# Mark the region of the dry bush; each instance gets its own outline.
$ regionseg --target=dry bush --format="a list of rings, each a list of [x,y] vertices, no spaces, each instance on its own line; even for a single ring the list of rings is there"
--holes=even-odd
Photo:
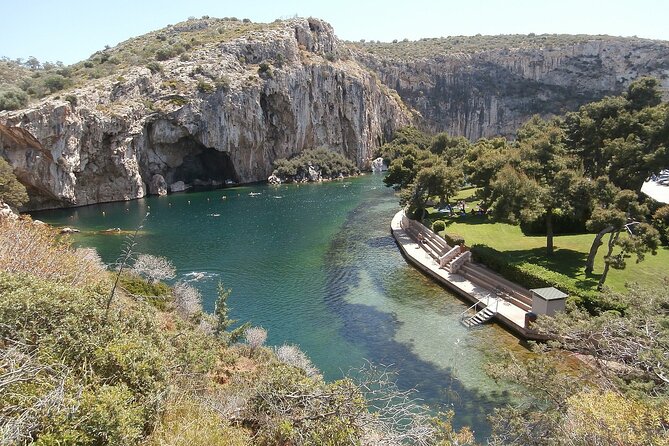
[[[0,219],[0,270],[12,273],[28,273],[43,279],[78,286],[100,284],[108,278],[98,255],[94,255],[90,249],[78,250],[73,248],[68,237],[58,235],[54,229],[46,225],[33,223],[30,219],[15,220],[5,219]]]
[[[178,314],[187,319],[203,312],[201,300],[202,301],[200,292],[195,287],[183,282],[179,282],[173,287],[173,292],[175,303],[175,308]]]
[[[132,267],[131,271],[136,274],[144,277],[148,280],[154,283],[159,281],[171,279],[175,277],[176,271],[172,263],[167,258],[146,254],[140,254]]]
[[[260,347],[264,344],[267,338],[267,332],[264,328],[260,327],[251,327],[244,332],[245,339],[250,348],[251,355]]]
[[[175,394],[166,403],[163,416],[153,432],[149,436],[144,444],[148,446],[203,446],[216,445],[239,446],[249,444],[248,433],[242,428],[230,426],[228,419],[201,399],[189,395]]]
[[[76,409],[76,402],[66,396],[65,387],[68,370],[61,364],[50,366],[45,365],[39,362],[34,353],[27,353],[24,345],[8,342],[0,348],[0,395],[3,395],[0,416],[0,445],[17,445],[29,443],[32,439],[33,434],[43,428],[49,419],[69,413]],[[25,386],[30,386],[30,391],[25,391]],[[14,404],[7,404],[10,400]]]
[[[282,362],[291,366],[302,369],[308,376],[313,377],[319,373],[319,371],[313,364],[306,354],[301,351],[299,347],[292,345],[288,345],[284,344],[276,350],[277,358]]]

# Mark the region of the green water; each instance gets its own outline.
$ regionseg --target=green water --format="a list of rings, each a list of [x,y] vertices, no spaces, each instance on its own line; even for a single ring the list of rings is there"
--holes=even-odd
[[[83,230],[75,239],[83,245],[96,247],[105,262],[111,263],[118,257],[123,236],[98,233],[107,228],[134,229],[149,211],[136,251],[169,257],[178,270],[178,279],[188,280],[203,293],[205,309],[212,310],[219,280],[234,291],[229,301],[233,317],[268,329],[268,344],[297,343],[330,380],[368,361],[394,366],[401,387],[416,387],[425,401],[436,410],[455,409],[455,425],[472,425],[480,440],[488,434],[486,415],[507,401],[507,396],[485,374],[482,366],[507,350],[523,352],[516,339],[493,324],[469,331],[459,324],[459,314],[468,306],[408,265],[389,234],[389,223],[399,206],[391,190],[384,187],[380,176],[369,175],[341,182],[305,185],[260,185],[213,191],[180,194],[66,210],[36,213],[34,217],[55,225],[70,226]]]

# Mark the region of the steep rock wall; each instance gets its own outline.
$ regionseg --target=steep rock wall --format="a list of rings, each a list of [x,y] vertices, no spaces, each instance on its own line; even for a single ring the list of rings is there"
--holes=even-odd
[[[409,60],[374,56],[360,51],[355,56],[380,75],[383,82],[397,91],[404,101],[420,114],[419,124],[430,131],[446,131],[454,135],[463,135],[472,140],[497,135],[511,136],[519,126],[534,114],[548,116],[574,110],[583,104],[609,95],[618,94],[633,80],[641,76],[651,75],[660,79],[665,89],[669,89],[669,43],[636,39],[594,39],[561,46],[530,49],[498,49]]]
[[[271,172],[273,162],[311,148],[326,146],[347,156],[362,166],[370,161],[374,150],[399,127],[410,123],[410,115],[401,101],[371,73],[347,57],[347,50],[338,42],[330,25],[315,19],[295,19],[270,28],[265,32],[242,36],[234,40],[200,47],[192,54],[190,61],[170,60],[162,63],[162,71],[153,73],[146,67],[133,67],[114,79],[102,79],[71,92],[77,98],[76,105],[61,99],[47,99],[25,110],[0,113],[0,123],[28,131],[51,155],[50,159],[21,156],[29,147],[5,143],[0,154],[11,161],[16,171],[39,172],[39,179],[25,175],[20,178],[29,186],[31,198],[28,208],[35,209],[131,199],[144,196],[154,175],[161,175],[169,182],[183,181],[193,184],[218,184],[224,181],[248,182],[266,179]]]

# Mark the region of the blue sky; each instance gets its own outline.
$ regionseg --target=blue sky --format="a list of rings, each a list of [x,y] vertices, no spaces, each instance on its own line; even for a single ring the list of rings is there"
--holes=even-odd
[[[669,0],[549,0],[402,0],[371,1],[353,0],[324,1],[320,0],[190,0],[175,2],[168,0],[117,0],[100,2],[93,0],[0,0],[3,19],[0,28],[0,55],[12,58],[34,56],[43,61],[61,61],[68,64],[84,59],[107,44],[113,46],[124,40],[195,16],[248,18],[256,22],[267,22],[296,15],[319,17],[331,23],[340,38],[351,40],[362,39],[388,41],[405,38],[414,39],[455,35],[531,33],[607,34],[669,40]]]

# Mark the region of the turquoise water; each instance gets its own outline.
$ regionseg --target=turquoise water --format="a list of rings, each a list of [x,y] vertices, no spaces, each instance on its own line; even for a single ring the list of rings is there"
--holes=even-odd
[[[486,415],[507,401],[507,395],[483,372],[484,365],[505,351],[525,352],[514,337],[492,324],[469,331],[459,324],[459,314],[468,306],[408,265],[390,236],[389,223],[398,207],[393,191],[384,187],[380,176],[369,175],[341,182],[304,185],[259,185],[204,192],[187,193],[72,209],[36,213],[34,217],[55,225],[70,226],[83,230],[75,239],[82,245],[96,247],[105,262],[111,263],[118,257],[124,236],[99,233],[108,228],[134,229],[149,211],[135,251],[164,256],[174,261],[180,280],[188,280],[203,293],[205,309],[212,310],[219,280],[234,291],[229,301],[233,317],[268,329],[268,345],[299,344],[329,380],[339,378],[350,369],[361,366],[365,360],[392,366],[399,372],[398,381],[403,388],[417,387],[420,396],[435,410],[455,409],[455,425],[472,425],[480,440],[488,434]]]

